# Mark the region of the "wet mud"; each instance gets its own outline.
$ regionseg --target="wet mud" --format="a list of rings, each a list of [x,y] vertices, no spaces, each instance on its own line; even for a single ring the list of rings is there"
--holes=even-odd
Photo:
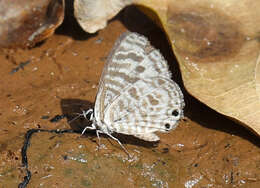
[[[108,24],[106,28],[96,34],[88,34],[81,30],[70,14],[65,17],[65,21],[53,36],[30,49],[1,49],[0,54],[0,123],[0,188],[18,187],[26,174],[25,168],[22,164],[21,150],[26,132],[31,129],[72,129],[76,131],[82,130],[89,122],[81,118],[71,122],[70,121],[76,114],[93,106],[102,69],[107,56],[117,38],[126,30],[138,32],[147,36],[153,45],[160,50],[169,63],[174,78],[180,85],[185,94],[185,117],[176,129],[167,134],[159,134],[161,139],[159,143],[148,143],[134,138],[130,136],[116,135],[134,158],[129,159],[122,149],[115,141],[103,136],[101,138],[102,148],[97,148],[98,140],[94,132],[89,131],[83,136],[77,133],[67,133],[61,134],[41,132],[32,135],[27,153],[29,167],[32,177],[27,187],[162,187],[208,188],[237,187],[255,188],[260,187],[260,139],[244,127],[217,113],[199,102],[188,94],[183,87],[177,62],[167,42],[165,34],[132,6],[122,12]]]

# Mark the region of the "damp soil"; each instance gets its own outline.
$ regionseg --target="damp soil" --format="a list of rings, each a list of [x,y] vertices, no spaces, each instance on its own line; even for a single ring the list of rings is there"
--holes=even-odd
[[[61,134],[41,132],[32,135],[27,153],[29,168],[33,176],[27,187],[150,187],[220,188],[224,187],[241,187],[256,188],[260,187],[260,139],[244,127],[217,113],[199,102],[188,94],[183,87],[177,62],[168,44],[165,34],[149,20],[134,8],[130,7],[121,12],[118,16],[111,21],[105,29],[95,34],[89,34],[80,29],[71,14],[67,15],[65,21],[57,30],[53,36],[30,49],[1,49],[0,54],[0,123],[0,188],[13,188],[23,181],[26,172],[22,162],[21,149],[23,145],[26,132],[31,129],[71,129],[80,132],[89,122],[81,118],[71,122],[69,121],[79,113],[93,106],[100,76],[107,56],[117,38],[126,30],[134,31],[145,35],[162,53],[169,63],[173,75],[173,79],[179,83],[185,94],[185,117],[176,129],[167,134],[159,134],[161,141],[157,143],[148,143],[134,138],[130,136],[116,135],[121,141],[133,157],[129,158],[115,141],[103,136],[101,138],[101,148],[97,147],[98,141],[94,132],[87,132],[83,137],[78,133],[67,133]]]

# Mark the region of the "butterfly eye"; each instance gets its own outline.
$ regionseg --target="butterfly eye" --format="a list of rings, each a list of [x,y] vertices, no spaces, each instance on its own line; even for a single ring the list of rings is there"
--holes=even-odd
[[[173,116],[178,116],[179,114],[178,110],[173,110],[172,113]]]
[[[169,129],[170,128],[170,124],[166,123],[165,126],[166,129]]]

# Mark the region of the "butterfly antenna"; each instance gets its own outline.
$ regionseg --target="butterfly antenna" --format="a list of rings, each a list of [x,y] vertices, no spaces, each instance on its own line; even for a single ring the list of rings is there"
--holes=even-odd
[[[67,122],[70,123],[74,121],[80,117],[81,116],[83,115],[79,113],[73,113],[78,115],[71,120]]]

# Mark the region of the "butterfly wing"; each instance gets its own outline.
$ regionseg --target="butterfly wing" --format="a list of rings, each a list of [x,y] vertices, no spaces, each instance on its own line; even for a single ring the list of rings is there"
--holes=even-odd
[[[134,84],[141,78],[151,77],[155,77],[160,75],[163,77],[170,78],[171,76],[170,72],[168,71],[168,67],[167,63],[162,56],[159,51],[154,49],[146,38],[136,33],[126,32],[120,36],[109,55],[100,80],[98,92],[96,98],[94,113],[97,121],[101,121],[104,120],[104,116],[110,104],[118,98],[121,94],[121,92],[129,88]]]
[[[159,77],[151,77],[139,80],[132,85],[128,88],[124,90],[118,98],[109,106],[108,110],[105,114],[105,122],[111,125],[114,131],[120,133],[131,135],[133,135],[147,141],[156,141],[160,138],[153,133],[157,131],[162,132],[166,132],[175,128],[179,120],[183,116],[183,112],[184,104],[183,95],[178,85],[171,80],[170,79],[158,76]]]

